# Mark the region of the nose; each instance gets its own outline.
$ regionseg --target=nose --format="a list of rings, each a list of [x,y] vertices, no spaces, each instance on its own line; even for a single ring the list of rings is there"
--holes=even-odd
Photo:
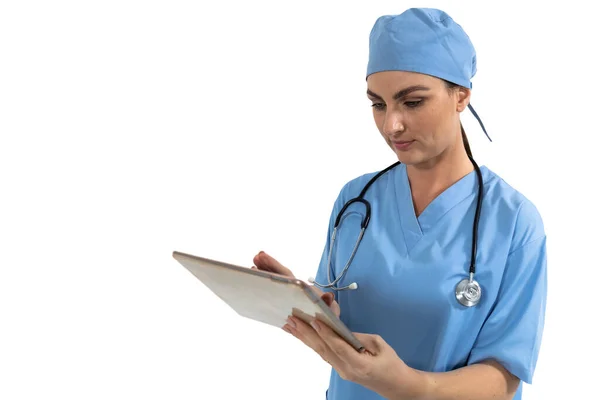
[[[383,128],[383,133],[387,136],[391,138],[400,134],[405,130],[403,118],[400,112],[389,111],[385,114]]]

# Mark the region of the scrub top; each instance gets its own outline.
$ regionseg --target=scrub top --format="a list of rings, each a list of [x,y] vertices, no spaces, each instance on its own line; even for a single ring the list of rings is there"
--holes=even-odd
[[[478,305],[468,308],[461,305],[455,297],[455,287],[460,280],[468,276],[472,244],[472,233],[479,183],[474,170],[443,192],[429,204],[418,218],[415,213],[405,164],[400,164],[378,178],[364,195],[371,205],[371,220],[355,256],[344,278],[338,284],[339,288],[356,281],[359,289],[334,292],[341,309],[340,319],[354,332],[379,334],[407,365],[422,371],[441,372],[452,370],[488,359],[495,359],[522,381],[514,399],[521,400],[523,382],[531,383],[538,355],[544,323],[547,286],[546,253],[546,237],[542,220],[534,204],[485,166],[480,167],[484,185],[484,192],[479,227],[475,278],[482,288],[482,297]],[[354,203],[346,211],[339,227],[331,260],[331,281],[338,276],[346,263],[356,242],[365,210],[362,204]],[[315,280],[323,285],[327,283],[327,258],[334,221],[345,202],[359,195],[364,186],[376,172],[357,177],[344,185],[333,207],[326,244]],[[326,396],[329,400],[367,400],[384,398],[360,385],[343,380],[333,368]]]

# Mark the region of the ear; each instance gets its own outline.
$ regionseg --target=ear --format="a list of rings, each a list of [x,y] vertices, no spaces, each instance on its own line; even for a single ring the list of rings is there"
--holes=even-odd
[[[470,102],[471,90],[467,88],[463,87],[459,87],[457,91],[457,112],[461,112],[465,110]]]

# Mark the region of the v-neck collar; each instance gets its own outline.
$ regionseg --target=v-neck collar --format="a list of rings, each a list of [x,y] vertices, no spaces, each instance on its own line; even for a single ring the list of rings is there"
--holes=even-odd
[[[395,186],[397,201],[397,205],[401,221],[401,225],[404,235],[407,251],[408,253],[425,234],[434,227],[438,220],[454,207],[466,199],[477,195],[478,187],[477,171],[472,171],[444,191],[433,200],[417,218],[415,213],[411,190],[405,165],[401,163],[398,167],[395,177]],[[484,185],[488,177],[488,169],[484,166],[480,166]]]

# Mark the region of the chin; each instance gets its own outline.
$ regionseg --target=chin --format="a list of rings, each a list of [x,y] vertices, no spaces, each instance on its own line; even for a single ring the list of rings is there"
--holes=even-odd
[[[419,152],[411,151],[398,151],[396,150],[394,151],[397,157],[400,162],[406,165],[414,165],[419,164],[426,160],[424,159],[423,155],[418,153]]]

